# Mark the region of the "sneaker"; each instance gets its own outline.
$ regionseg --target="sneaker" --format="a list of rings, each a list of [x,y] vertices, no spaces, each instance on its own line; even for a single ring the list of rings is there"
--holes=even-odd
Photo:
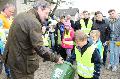
[[[107,69],[110,69],[112,66],[109,64],[107,67]]]
[[[112,71],[117,71],[118,67],[117,69],[117,66],[113,66]]]

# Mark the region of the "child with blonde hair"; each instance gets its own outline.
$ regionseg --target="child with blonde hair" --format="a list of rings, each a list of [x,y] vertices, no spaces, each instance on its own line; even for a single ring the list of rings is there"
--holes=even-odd
[[[100,39],[100,31],[96,30],[92,30],[90,33],[90,37],[92,38],[93,42],[97,47],[99,51],[101,59],[102,61],[103,59],[103,54],[104,48]]]

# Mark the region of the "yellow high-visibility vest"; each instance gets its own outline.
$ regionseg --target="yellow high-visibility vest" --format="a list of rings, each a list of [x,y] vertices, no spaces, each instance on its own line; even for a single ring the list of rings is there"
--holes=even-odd
[[[0,18],[3,22],[3,28],[5,29],[9,29],[13,21],[13,17],[10,17],[9,20],[3,12],[1,12],[0,17]]]
[[[81,26],[81,30],[88,35],[90,33],[92,26],[93,23],[91,19],[88,20],[87,29],[85,23],[83,19],[81,19],[80,22]]]
[[[43,42],[43,46],[49,46],[49,34],[44,34],[46,35],[42,35]]]
[[[93,43],[91,46],[87,48],[85,52],[84,52],[82,56],[80,51],[79,53],[79,51],[75,46],[75,50],[77,65],[77,71],[79,75],[85,78],[92,78],[93,77],[94,67],[94,63],[91,63],[91,61],[92,55],[96,47]]]
[[[66,44],[70,45],[74,45],[73,41],[68,41],[64,40],[63,43]],[[67,38],[71,38],[70,35],[70,30],[68,33],[68,36],[65,32],[64,39]]]

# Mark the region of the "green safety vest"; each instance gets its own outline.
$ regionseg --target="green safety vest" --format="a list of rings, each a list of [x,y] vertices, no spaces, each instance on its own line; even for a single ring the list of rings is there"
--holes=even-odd
[[[46,35],[42,35],[43,42],[43,46],[49,46],[49,34],[44,34]]]
[[[79,53],[79,51],[75,46],[75,50],[77,65],[77,71],[79,75],[85,78],[92,78],[93,77],[94,67],[94,63],[91,63],[91,61],[92,55],[96,47],[93,43],[91,46],[87,48],[87,49],[82,56],[80,51]]]
[[[91,30],[92,26],[93,23],[91,19],[88,20],[87,29],[85,23],[83,19],[81,19],[80,22],[81,26],[81,30],[88,35]]]
[[[58,37],[57,35],[58,41],[57,39],[58,45],[61,45],[61,39],[60,30],[58,28]]]

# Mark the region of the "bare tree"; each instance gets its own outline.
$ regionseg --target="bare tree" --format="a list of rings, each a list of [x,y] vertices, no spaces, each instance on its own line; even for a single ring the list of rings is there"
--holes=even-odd
[[[61,0],[57,0],[57,2],[54,2],[54,0],[45,0],[51,4],[55,4],[55,6],[51,13],[49,14],[54,14],[55,10],[57,9],[58,5],[61,5],[59,4],[63,1]],[[24,0],[24,2],[22,3],[27,4],[27,2],[34,2],[38,0]]]
[[[51,3],[56,5],[55,6],[53,10],[52,10],[50,14],[51,14],[52,16],[58,7],[58,5],[59,7],[61,3],[65,3],[67,1],[61,0],[57,0],[57,2],[52,1],[54,2]]]

